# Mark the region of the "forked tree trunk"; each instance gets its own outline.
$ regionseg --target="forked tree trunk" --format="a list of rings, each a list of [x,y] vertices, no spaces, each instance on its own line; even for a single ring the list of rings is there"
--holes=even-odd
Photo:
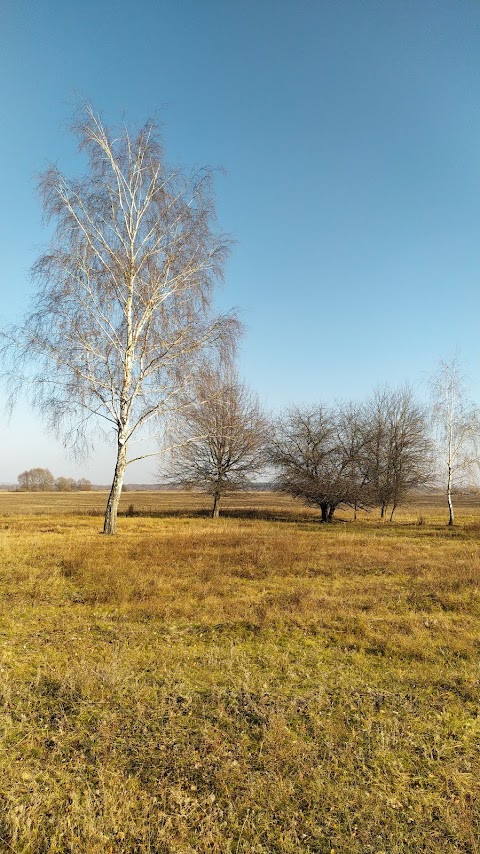
[[[214,493],[213,499],[212,518],[218,518],[219,516],[219,505],[220,497],[221,497],[219,493]]]
[[[116,533],[118,508],[121,495],[126,464],[127,449],[125,443],[119,439],[116,465],[112,485],[108,499],[105,513],[103,533],[111,535]]]

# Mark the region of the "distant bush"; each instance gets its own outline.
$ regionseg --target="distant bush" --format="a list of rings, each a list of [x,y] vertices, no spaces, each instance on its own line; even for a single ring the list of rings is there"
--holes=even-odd
[[[34,468],[25,471],[18,476],[19,490],[24,491],[52,491],[55,487],[55,482],[53,474],[46,468]]]
[[[76,483],[76,487],[75,488],[79,491],[91,491],[93,487],[91,481],[88,480],[84,478],[80,478]]]
[[[76,481],[72,478],[64,477],[60,477],[55,480],[55,490],[63,492],[70,492],[76,489]]]

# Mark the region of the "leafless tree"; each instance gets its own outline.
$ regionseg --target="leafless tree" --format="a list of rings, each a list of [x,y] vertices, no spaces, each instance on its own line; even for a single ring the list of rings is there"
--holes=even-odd
[[[75,480],[70,477],[61,476],[55,479],[55,490],[62,492],[71,492],[77,489],[77,484]]]
[[[76,483],[75,489],[79,491],[91,491],[92,489],[92,485],[91,481],[85,478],[80,478]]]
[[[171,460],[167,470],[169,478],[187,488],[199,488],[213,497],[212,517],[219,517],[219,501],[225,492],[246,488],[251,480],[265,466],[265,449],[267,437],[267,423],[257,396],[240,380],[232,368],[213,370],[205,369],[200,371],[192,388],[192,393],[178,412],[172,438]]]
[[[358,509],[365,509],[370,505],[371,495],[368,480],[368,469],[366,465],[366,449],[369,437],[368,427],[365,422],[365,407],[353,402],[348,402],[336,407],[335,418],[339,458],[342,462],[345,503],[349,504],[354,510],[354,519],[356,519]]]
[[[331,522],[337,507],[342,504],[353,504],[358,500],[357,483],[351,452],[355,440],[352,433],[346,430],[346,424],[339,431],[338,411],[320,405],[312,408],[292,407],[276,421],[269,447],[269,460],[278,472],[275,482],[276,489],[301,499],[311,505],[320,507],[322,522]]]
[[[407,385],[399,389],[384,388],[376,390],[371,399],[366,405],[364,413],[364,426],[365,440],[363,446],[361,467],[364,473],[368,494],[368,503],[380,507],[382,519],[390,506],[390,521],[392,521],[397,507],[411,490],[426,485],[431,478],[432,464],[432,446],[428,434],[428,423],[425,410],[415,399],[412,391]]]
[[[456,480],[466,476],[478,460],[477,442],[480,426],[479,412],[472,402],[468,401],[466,379],[458,354],[449,361],[440,360],[430,379],[430,386],[432,405],[432,422],[435,435],[437,456],[440,477],[445,486],[449,517],[448,525],[453,526],[455,517],[452,494]]]
[[[19,487],[20,491],[52,491],[55,487],[55,480],[53,475],[48,468],[37,467],[26,471],[25,471],[18,476]]]
[[[356,516],[357,509],[380,505],[382,518],[388,506],[392,507],[389,519],[393,520],[396,508],[410,489],[427,483],[431,467],[431,445],[428,439],[425,413],[415,401],[409,388],[394,390],[384,389],[375,393],[372,400],[365,405],[349,403],[329,408],[321,405],[310,409],[292,408],[277,421],[270,447],[270,460],[277,470],[276,488],[321,508],[322,521],[331,521],[337,506],[344,505],[352,507]]]
[[[67,441],[78,448],[88,434],[87,428],[100,419],[115,436],[116,462],[104,519],[104,532],[111,535],[116,529],[117,512],[126,465],[151,454],[140,449],[127,456],[131,443],[158,435],[158,419],[173,408],[207,348],[231,348],[238,326],[234,316],[214,317],[211,310],[213,289],[221,278],[230,241],[216,233],[210,170],[187,177],[183,171],[167,168],[155,125],[149,122],[133,136],[126,127],[117,134],[111,133],[89,107],[74,125],[81,148],[88,154],[88,172],[82,180],[71,180],[52,167],[41,177],[40,188],[46,218],[57,226],[49,248],[37,261],[33,271],[38,286],[34,306],[22,327],[9,333],[16,346],[17,371],[20,357],[29,367],[35,402],[54,428],[62,428]]]

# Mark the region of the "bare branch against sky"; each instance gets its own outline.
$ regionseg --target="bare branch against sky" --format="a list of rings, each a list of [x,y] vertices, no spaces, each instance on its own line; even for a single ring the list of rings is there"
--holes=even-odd
[[[199,374],[174,425],[172,437],[172,449],[166,469],[162,466],[161,477],[167,472],[171,480],[188,488],[199,488],[213,497],[212,516],[219,516],[219,502],[225,492],[246,488],[251,481],[264,467],[266,462],[267,422],[256,394],[250,390],[233,369],[228,367],[218,370],[203,369]]]

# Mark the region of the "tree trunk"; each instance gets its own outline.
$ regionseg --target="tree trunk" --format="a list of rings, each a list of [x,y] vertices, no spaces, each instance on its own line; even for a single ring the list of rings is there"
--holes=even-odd
[[[219,493],[214,493],[213,499],[212,518],[218,518],[219,516],[219,505],[220,497],[221,497]]]
[[[451,494],[452,478],[452,472],[450,464],[448,468],[447,493],[447,500],[449,511],[449,520],[448,525],[453,527],[454,521],[454,512],[452,498]]]
[[[336,508],[336,504],[333,503],[329,505],[328,518],[328,522],[332,522],[333,521],[334,513]]]
[[[394,502],[390,516],[390,522],[393,522],[394,518],[394,516],[396,508],[396,504]]]
[[[355,499],[353,510],[354,508],[354,521],[358,520],[357,519],[357,502]]]
[[[386,509],[387,505],[384,503],[382,503],[381,508],[380,518],[383,519],[385,518]]]
[[[103,533],[111,535],[116,533],[118,507],[122,490],[123,481],[126,465],[126,459],[127,449],[125,443],[119,439],[118,445],[117,458],[113,480],[105,512]]]
[[[321,513],[321,521],[324,522],[328,522],[328,504],[324,502],[323,501],[320,505]]]

